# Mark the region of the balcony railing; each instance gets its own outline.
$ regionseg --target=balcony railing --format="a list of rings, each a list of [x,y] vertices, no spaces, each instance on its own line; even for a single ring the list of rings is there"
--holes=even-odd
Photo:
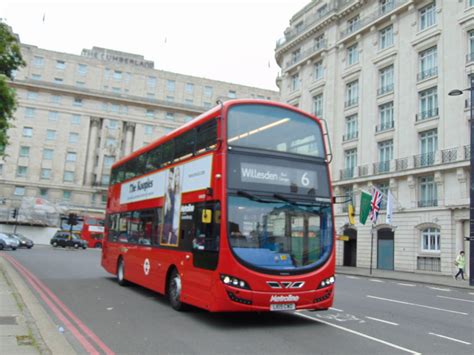
[[[418,203],[418,207],[433,207],[438,206],[438,200],[419,200]]]
[[[434,68],[431,68],[424,70],[417,74],[417,80],[420,81],[428,78],[433,77],[438,75],[438,68],[436,67],[432,67]]]
[[[471,152],[470,151],[471,149],[471,145],[468,145],[464,146],[464,159],[466,160],[470,160],[471,156]]]
[[[436,152],[429,152],[427,153],[414,156],[414,167],[416,168],[429,166],[434,165]]]
[[[349,167],[351,168],[346,168],[341,170],[340,173],[340,179],[343,180],[349,179],[354,177],[355,167]]]
[[[394,128],[394,121],[392,120],[393,121],[384,122],[377,125],[376,126],[375,131],[377,132],[381,132]]]
[[[355,106],[358,104],[358,98],[354,98],[350,99],[347,99],[345,102],[345,108],[347,108]]]
[[[395,167],[396,171],[402,171],[408,169],[408,158],[400,158],[395,160]]]
[[[360,19],[356,23],[352,24],[347,28],[341,32],[340,38],[341,40],[360,29],[366,26],[380,18],[384,16],[391,11],[397,7],[403,4],[408,2],[408,0],[394,0],[389,3],[383,5],[379,7],[379,9],[371,14],[364,17]]]
[[[374,174],[381,174],[386,173],[390,171],[390,161],[379,161],[381,162],[374,163],[373,166]]]
[[[474,62],[474,52],[470,52],[472,53],[468,53],[466,56],[466,62],[469,63]]]
[[[446,163],[453,162],[457,160],[457,154],[458,150],[457,148],[454,148],[450,149],[442,150],[442,154],[441,159],[442,157],[442,163]]]
[[[343,135],[343,141],[348,141],[353,139],[357,139],[358,137],[358,131],[353,132],[347,133]]]
[[[323,40],[322,42],[317,45],[313,46],[313,47],[302,52],[296,57],[287,62],[286,63],[284,68],[287,69],[294,65],[303,61],[314,54],[323,50],[327,48],[327,40]]]
[[[380,87],[377,91],[377,95],[380,96],[394,91],[394,85],[393,83]]]
[[[431,118],[436,117],[439,115],[439,108],[437,107],[424,111],[423,111],[418,114],[416,114],[416,122]]]
[[[368,176],[369,174],[369,166],[367,165],[362,165],[364,166],[359,166],[358,169],[358,175],[359,177]]]

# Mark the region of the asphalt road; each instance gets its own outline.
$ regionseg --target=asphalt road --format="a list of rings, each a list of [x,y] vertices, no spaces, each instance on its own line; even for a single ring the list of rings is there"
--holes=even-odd
[[[100,268],[100,250],[75,250],[38,246],[32,249],[7,252],[38,279],[34,292],[40,296],[51,290],[50,297],[59,299],[55,311],[48,302],[42,302],[58,326],[58,331],[63,327],[67,338],[79,353],[90,352],[80,340],[74,328],[100,353],[113,352],[119,354],[398,354],[415,353],[438,354],[474,354],[474,291],[352,276],[338,275],[336,285],[336,300],[333,308],[325,312],[262,313],[258,314],[221,313],[213,314],[195,309],[182,313],[174,311],[169,305],[165,297],[138,286],[120,287],[112,276]]]

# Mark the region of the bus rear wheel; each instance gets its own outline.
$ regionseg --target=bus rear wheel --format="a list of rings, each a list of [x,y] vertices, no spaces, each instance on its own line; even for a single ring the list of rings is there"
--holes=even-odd
[[[120,286],[127,286],[128,284],[124,277],[125,265],[125,264],[122,258],[120,258],[118,262],[117,271],[117,281]]]
[[[186,309],[186,305],[181,301],[181,295],[182,285],[181,278],[178,271],[174,268],[169,278],[168,283],[168,297],[172,308],[178,311],[183,311]]]

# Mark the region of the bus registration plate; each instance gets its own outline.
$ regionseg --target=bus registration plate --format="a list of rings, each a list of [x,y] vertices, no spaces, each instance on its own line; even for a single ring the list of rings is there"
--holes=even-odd
[[[294,310],[296,309],[296,305],[293,303],[289,304],[271,304],[270,307],[270,311],[287,311]]]

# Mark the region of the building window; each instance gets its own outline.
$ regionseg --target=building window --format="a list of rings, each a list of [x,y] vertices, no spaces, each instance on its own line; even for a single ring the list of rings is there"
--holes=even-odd
[[[437,90],[437,86],[420,92],[419,95],[419,107],[420,111],[416,118],[418,121],[438,116],[438,111]]]
[[[54,150],[52,149],[45,148],[43,151],[43,160],[52,160],[53,158],[53,156]]]
[[[314,64],[314,80],[319,80],[323,78],[323,63],[324,62],[320,61]]]
[[[190,83],[186,83],[185,90],[186,93],[189,94],[193,94],[194,88],[194,84]]]
[[[378,189],[383,195],[383,197],[381,203],[381,210],[386,210],[387,205],[387,201],[389,189],[389,183],[387,182],[381,182],[383,183],[379,183],[376,185]]]
[[[36,109],[31,107],[26,107],[25,110],[25,117],[28,118],[33,118],[35,117]]]
[[[115,70],[114,70],[113,74],[113,78],[118,81],[122,80],[122,76],[123,76],[121,71]]]
[[[110,181],[110,175],[103,174],[101,177],[101,185],[104,186],[108,186]]]
[[[174,92],[175,90],[175,81],[173,80],[167,80],[167,90],[171,92]]]
[[[109,147],[116,147],[117,145],[117,140],[115,138],[109,137],[106,140],[106,146]]]
[[[58,105],[61,103],[61,97],[62,96],[58,95],[53,94],[52,96],[51,94],[51,103]]]
[[[44,58],[39,56],[34,56],[33,61],[33,65],[37,67],[42,67],[44,64]]]
[[[359,62],[359,56],[358,45],[357,43],[347,48],[347,65],[350,66],[355,64]]]
[[[436,24],[436,7],[435,2],[432,2],[432,3],[424,7],[419,10],[419,30],[423,30],[432,26]]]
[[[27,91],[27,92],[26,96],[27,100],[36,101],[38,97],[38,92],[34,91]]]
[[[382,173],[391,171],[390,170],[390,163],[393,158],[393,140],[386,140],[388,141],[383,141],[378,143],[379,162],[376,167],[377,173]]]
[[[152,109],[147,109],[146,112],[146,117],[150,118],[154,118],[155,116],[155,111]]]
[[[44,188],[39,188],[39,195],[42,199],[43,198],[47,199],[48,197],[48,189]]]
[[[168,112],[166,112],[166,116],[165,117],[167,120],[174,121],[175,119],[174,113]]]
[[[345,179],[354,177],[354,174],[355,168],[357,164],[357,149],[352,149],[344,151],[344,170],[342,175],[342,179]]]
[[[360,26],[360,18],[358,14],[357,16],[356,16],[352,18],[347,21],[347,26],[346,33],[349,34],[357,30]]]
[[[379,7],[380,14],[384,14],[389,12],[390,11],[394,8],[394,0],[381,0],[379,1],[380,5],[380,9]]]
[[[49,111],[48,116],[48,120],[51,121],[58,121],[59,117],[59,112],[55,111]]]
[[[58,77],[54,78],[54,82],[58,84],[62,84],[63,83],[63,79],[61,78],[56,78]]]
[[[300,86],[299,74],[293,74],[291,78],[291,90],[294,91],[299,90]]]
[[[237,97],[236,93],[237,92],[233,90],[229,90],[228,93],[228,97],[232,99],[235,99]]]
[[[468,0],[467,3],[468,7],[473,7],[474,5],[474,0]]]
[[[393,31],[393,25],[389,25],[391,26],[386,27],[379,32],[379,48],[382,50],[390,47],[393,46],[394,42]]]
[[[437,48],[436,46],[420,52],[419,57],[419,67],[418,80],[422,80],[436,75],[438,74],[437,61]]]
[[[71,195],[72,195],[71,191],[66,190],[64,191],[63,192],[63,199],[67,201],[71,200]]]
[[[71,117],[71,124],[76,125],[80,125],[81,119],[81,115],[77,114],[72,114]]]
[[[471,30],[469,33],[469,46],[468,44],[469,51],[467,61],[470,62],[474,61],[474,30]]]
[[[41,75],[39,74],[32,74],[31,77],[32,80],[41,80]]]
[[[25,194],[25,187],[23,186],[15,186],[14,193],[15,196],[24,196]]]
[[[51,174],[52,170],[50,169],[42,168],[41,171],[41,176],[40,174],[41,179],[49,180],[51,178]]]
[[[77,153],[75,152],[67,152],[66,159],[67,162],[76,162],[77,158]]]
[[[207,108],[209,108],[213,105],[209,102],[203,102],[203,106]]]
[[[65,61],[59,60],[57,60],[56,63],[56,69],[63,70],[64,70],[66,65]]]
[[[83,105],[83,101],[82,98],[75,97],[73,101],[73,106],[80,107],[84,106]]]
[[[82,76],[83,76],[87,74],[87,65],[83,64],[78,64],[77,69],[78,74]]]
[[[342,206],[342,211],[343,213],[348,212],[348,205],[350,204],[354,205],[354,193],[353,186],[351,185],[349,186],[344,186],[342,189],[342,200],[343,198],[345,202],[346,201]]]
[[[394,89],[394,69],[393,65],[391,65],[386,67],[379,70],[379,84],[378,95],[382,95],[393,91]]]
[[[174,100],[174,96],[172,96],[168,95],[167,97],[166,95],[166,100],[170,102],[173,102]]]
[[[393,110],[393,102],[389,102],[387,103],[379,106],[379,125],[377,125],[376,130],[378,132],[384,131],[390,129],[394,127]]]
[[[56,130],[52,130],[48,129],[46,132],[46,140],[47,140],[51,141],[56,139],[57,133],[57,131]]]
[[[346,95],[345,108],[354,106],[358,104],[358,99],[359,95],[358,90],[359,85],[358,80],[356,80],[346,84]]]
[[[68,140],[69,143],[74,144],[78,142],[79,138],[79,134],[74,132],[70,132]]]
[[[17,170],[16,176],[19,177],[26,177],[27,175],[27,167],[25,166],[19,166],[18,165]]]
[[[115,161],[115,156],[106,156],[108,155],[104,156],[103,164],[103,168],[106,169],[110,169],[113,164]]]
[[[345,135],[343,136],[343,140],[345,141],[357,138],[358,136],[358,125],[357,114],[354,114],[345,118]]]
[[[20,147],[19,156],[21,157],[28,158],[29,156],[30,151],[30,147],[26,146],[22,146]]]
[[[299,48],[291,53],[291,64],[295,64],[296,63],[300,60],[301,56],[301,51]]]
[[[144,134],[147,135],[152,135],[153,133],[153,126],[151,125],[145,125],[144,128]]]
[[[73,182],[74,180],[74,172],[72,171],[65,171],[64,174],[63,178],[64,182]]]
[[[193,103],[193,99],[185,99],[185,103],[189,105],[192,105]]]
[[[434,164],[435,156],[438,146],[437,133],[437,129],[434,129],[419,133],[420,149],[420,155],[416,157],[415,162],[415,167],[420,167],[429,166]]]
[[[213,88],[210,86],[205,86],[204,89],[204,96],[208,97],[212,97],[213,95]]]
[[[23,127],[22,133],[23,137],[31,138],[33,133],[33,128],[31,127]]]
[[[112,87],[112,92],[115,93],[120,93],[121,92],[121,88],[117,87]]]
[[[427,252],[439,252],[440,250],[440,230],[437,228],[425,228],[421,233],[421,241],[422,243],[421,247],[422,251]]]
[[[324,34],[315,38],[313,44],[313,48],[314,50],[318,50],[324,47],[325,42],[324,39]]]
[[[157,84],[157,80],[156,77],[152,76],[148,76],[147,79],[147,84],[148,88],[154,89],[155,88]]]
[[[323,94],[319,94],[315,96],[313,96],[313,111],[314,115],[320,118],[323,116]]]

